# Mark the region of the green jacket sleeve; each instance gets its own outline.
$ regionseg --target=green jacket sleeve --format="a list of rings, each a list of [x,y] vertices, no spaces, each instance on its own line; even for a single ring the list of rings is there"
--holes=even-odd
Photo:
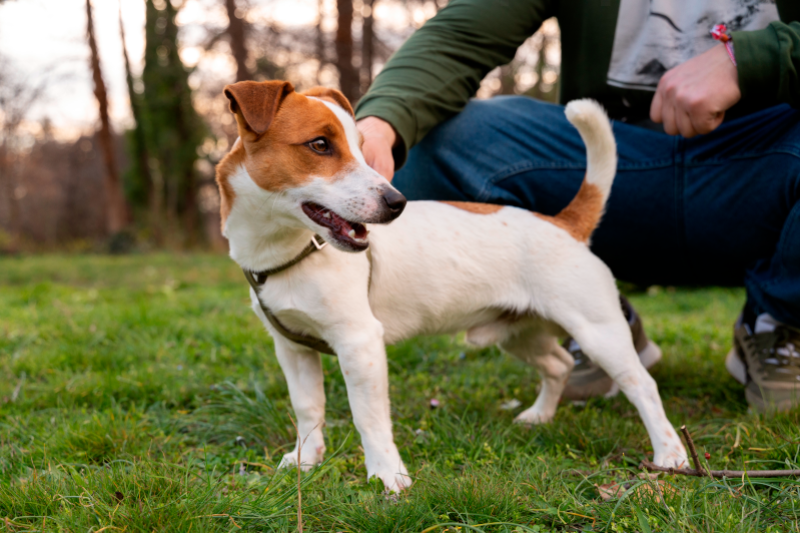
[[[398,169],[404,162],[408,150],[421,140],[426,133],[437,124],[459,112],[476,93],[483,78],[489,71],[512,60],[518,47],[550,16],[550,0],[453,0],[415,33],[392,57],[377,77],[369,91],[359,102],[356,109],[357,118],[376,116],[388,122],[394,127],[402,141],[395,150],[395,164]]]
[[[734,32],[732,36],[737,60],[739,81],[743,101],[756,104],[758,108],[764,108],[783,103],[787,103],[796,108],[800,108],[800,22],[775,22],[763,30],[746,32]]]

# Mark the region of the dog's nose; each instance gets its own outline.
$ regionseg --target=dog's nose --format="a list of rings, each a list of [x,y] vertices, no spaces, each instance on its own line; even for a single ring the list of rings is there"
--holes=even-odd
[[[384,202],[390,211],[393,219],[398,217],[403,211],[406,205],[407,201],[404,195],[403,195],[395,189],[386,187],[382,194]]]

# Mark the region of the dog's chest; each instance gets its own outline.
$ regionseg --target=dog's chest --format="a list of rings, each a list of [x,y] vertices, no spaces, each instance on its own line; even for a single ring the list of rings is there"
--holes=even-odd
[[[262,304],[270,310],[286,328],[292,331],[323,338],[325,331],[343,323],[361,319],[365,311],[369,312],[367,295],[369,275],[369,265],[365,254],[348,254],[326,248],[322,251],[313,254],[291,269],[269,277],[259,290],[259,298]],[[253,308],[259,307],[259,302],[253,299]]]

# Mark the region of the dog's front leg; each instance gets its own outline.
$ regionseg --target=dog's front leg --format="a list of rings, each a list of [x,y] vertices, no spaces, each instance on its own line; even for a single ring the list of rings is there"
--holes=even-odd
[[[300,462],[302,470],[309,470],[312,466],[321,463],[325,450],[322,428],[324,424],[325,395],[320,355],[311,349],[297,345],[273,332],[276,354],[286,379],[290,397],[297,421],[297,443],[295,449],[284,456],[280,466],[286,467],[298,464],[298,450],[300,450]]]
[[[365,455],[368,478],[375,476],[382,480],[385,488],[390,491],[399,491],[411,485],[411,481],[393,439],[389,394],[388,375],[388,368],[381,324],[377,321],[371,326],[365,326],[342,336],[342,341],[335,344],[347,388],[348,396],[355,425],[361,436]]]

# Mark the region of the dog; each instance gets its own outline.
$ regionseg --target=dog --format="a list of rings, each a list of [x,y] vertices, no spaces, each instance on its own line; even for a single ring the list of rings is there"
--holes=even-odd
[[[656,465],[678,467],[686,463],[686,451],[665,414],[656,385],[637,357],[628,323],[621,312],[615,280],[607,266],[589,250],[588,240],[601,218],[616,171],[616,145],[609,120],[600,106],[591,100],[572,101],[565,109],[569,121],[576,126],[587,148],[588,171],[578,194],[560,214],[550,217],[511,207],[474,203],[430,201],[409,202],[364,160],[351,104],[339,91],[320,87],[299,93],[286,81],[242,82],[224,87],[237,123],[239,137],[217,168],[222,229],[230,244],[230,256],[248,276],[253,309],[274,339],[275,352],[284,374],[297,420],[298,441],[294,450],[283,457],[282,466],[312,467],[322,461],[325,400],[320,350],[338,355],[355,424],[362,440],[368,477],[378,476],[388,491],[401,491],[412,483],[393,439],[385,345],[418,335],[451,334],[466,330],[467,341],[479,346],[496,345],[538,369],[542,388],[534,404],[516,417],[516,423],[537,424],[551,422],[574,361],[559,344],[558,338],[570,334],[593,360],[605,370],[637,408],[651,439]]]

